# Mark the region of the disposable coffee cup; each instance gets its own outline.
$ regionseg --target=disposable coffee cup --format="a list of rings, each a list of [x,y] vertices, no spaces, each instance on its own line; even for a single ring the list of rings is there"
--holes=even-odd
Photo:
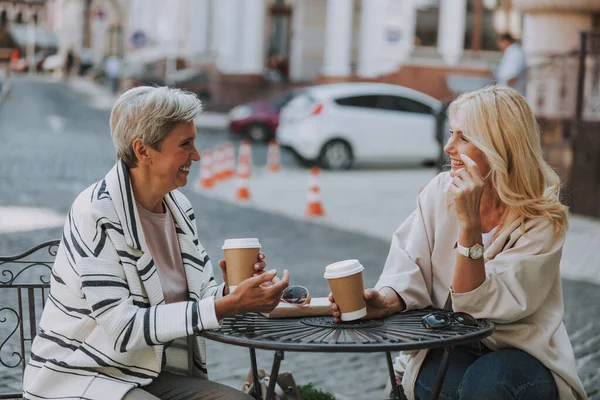
[[[352,260],[345,260],[331,264],[326,267],[324,276],[327,280],[336,303],[340,309],[342,321],[351,321],[359,319],[367,315],[366,303],[364,296],[364,285],[362,272],[364,269],[358,260]]]
[[[230,292],[233,292],[238,285],[245,280],[252,277],[255,272],[254,265],[257,263],[261,245],[257,238],[240,238],[236,239],[226,239],[222,247],[225,256],[227,272],[227,276]]]

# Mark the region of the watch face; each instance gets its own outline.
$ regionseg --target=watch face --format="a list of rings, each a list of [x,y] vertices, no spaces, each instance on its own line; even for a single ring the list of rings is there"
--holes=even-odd
[[[482,257],[484,252],[483,246],[479,245],[474,245],[470,250],[470,258],[474,259],[478,259]]]

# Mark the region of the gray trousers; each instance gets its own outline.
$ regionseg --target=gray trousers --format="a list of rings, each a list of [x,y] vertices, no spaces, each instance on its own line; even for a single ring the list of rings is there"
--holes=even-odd
[[[141,388],[134,388],[126,394],[123,400],[239,400],[249,400],[253,398],[242,392],[231,387],[207,380],[194,377],[176,375],[168,372],[161,372],[157,379],[148,385]]]

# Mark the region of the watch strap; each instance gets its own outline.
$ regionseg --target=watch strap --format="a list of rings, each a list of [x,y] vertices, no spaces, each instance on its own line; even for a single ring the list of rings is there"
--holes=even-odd
[[[470,254],[470,248],[464,247],[460,245],[458,241],[457,241],[455,245],[455,247],[459,254],[470,258],[469,252]]]
[[[464,247],[460,245],[458,241],[456,241],[454,247],[459,253],[460,254],[468,258],[474,259],[476,258],[471,257],[471,249],[474,247],[479,246],[483,247],[484,246],[478,243],[477,243],[471,247]]]

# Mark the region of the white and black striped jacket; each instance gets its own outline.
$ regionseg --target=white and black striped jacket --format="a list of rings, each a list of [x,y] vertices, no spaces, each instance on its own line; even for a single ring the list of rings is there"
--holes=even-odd
[[[31,357],[25,371],[23,387],[25,398],[44,399],[51,398],[120,399],[132,387],[149,384],[162,370],[164,345],[174,341],[167,347],[165,368],[207,378],[204,339],[198,336],[187,337],[202,330],[218,328],[214,307],[214,297],[222,296],[222,286],[215,282],[211,262],[198,241],[193,211],[188,200],[178,191],[170,192],[164,199],[174,218],[189,289],[189,301],[166,304],[156,268],[146,243],[134,199],[127,167],[120,160],[103,180],[89,187],[77,197],[68,216],[52,273],[51,288],[41,319],[39,333],[32,344]]]

